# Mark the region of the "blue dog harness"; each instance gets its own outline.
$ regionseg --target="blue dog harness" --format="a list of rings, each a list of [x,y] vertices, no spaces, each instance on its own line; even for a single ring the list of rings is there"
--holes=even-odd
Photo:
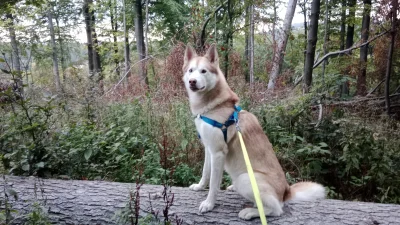
[[[226,143],[227,141],[227,130],[229,126],[238,122],[238,115],[241,110],[241,107],[235,105],[234,107],[235,111],[233,113],[228,119],[224,124],[223,122],[223,124],[216,121],[207,117],[200,115],[198,115],[198,118],[202,119],[205,123],[207,123],[215,127],[220,128],[224,136],[224,139]],[[198,136],[201,140],[200,134],[198,132]]]

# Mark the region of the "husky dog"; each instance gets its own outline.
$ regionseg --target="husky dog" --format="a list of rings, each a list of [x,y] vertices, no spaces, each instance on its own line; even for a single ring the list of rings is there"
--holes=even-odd
[[[204,190],[209,184],[208,198],[200,204],[199,211],[203,213],[210,211],[214,208],[217,194],[222,178],[224,168],[232,179],[234,185],[229,188],[236,191],[245,198],[255,203],[255,201],[236,129],[235,124],[219,127],[212,123],[223,125],[233,114],[236,110],[242,134],[255,175],[260,192],[265,214],[271,216],[278,216],[282,214],[283,202],[290,200],[310,200],[321,199],[325,197],[325,190],[322,185],[311,182],[302,182],[289,186],[286,180],[285,175],[268,139],[264,133],[256,117],[252,114],[243,110],[238,112],[236,104],[240,101],[238,97],[229,87],[219,67],[219,60],[216,46],[212,45],[204,56],[198,56],[192,47],[188,45],[184,54],[183,79],[188,93],[192,114],[197,115],[195,122],[198,133],[205,148],[205,158],[201,181],[197,184],[193,184],[189,188],[194,191]],[[239,212],[239,217],[246,220],[260,216],[257,208],[245,208]]]

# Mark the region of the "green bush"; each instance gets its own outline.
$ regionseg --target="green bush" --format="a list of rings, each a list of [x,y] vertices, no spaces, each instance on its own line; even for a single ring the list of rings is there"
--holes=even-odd
[[[316,121],[318,116],[312,112],[311,96],[279,104],[264,106],[254,110],[260,119],[261,123],[273,146],[284,168],[294,180],[315,180],[328,187],[330,196],[336,198],[351,200],[355,199],[359,200],[398,203],[400,202],[400,181],[397,176],[400,170],[400,148],[399,132],[390,128],[390,122],[379,124],[381,130],[377,131],[376,121],[369,121],[353,116],[334,111],[329,115],[325,115],[316,128]]]

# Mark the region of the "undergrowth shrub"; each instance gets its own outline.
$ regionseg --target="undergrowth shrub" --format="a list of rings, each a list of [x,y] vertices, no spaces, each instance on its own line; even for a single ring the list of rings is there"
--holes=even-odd
[[[274,105],[270,104],[252,110],[258,115],[263,128],[268,136],[288,176],[293,183],[299,180],[315,180],[328,187],[330,197],[342,199],[399,203],[400,182],[398,178],[400,167],[400,145],[399,132],[393,128],[393,121],[382,122],[379,129],[374,125],[377,121],[368,121],[352,115],[345,114],[336,109],[323,116],[322,120],[317,123],[318,113],[314,113],[316,101],[312,101],[315,97],[310,95]]]

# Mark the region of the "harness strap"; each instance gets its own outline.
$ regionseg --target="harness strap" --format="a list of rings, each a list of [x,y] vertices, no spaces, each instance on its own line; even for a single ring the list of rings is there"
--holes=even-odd
[[[222,132],[224,137],[224,141],[227,142],[227,131],[228,127],[234,124],[238,121],[238,115],[241,110],[241,107],[235,105],[234,107],[235,111],[233,113],[228,119],[228,120],[224,122],[223,124],[219,122],[204,116],[200,115],[197,116],[205,122],[215,127],[220,128]],[[201,140],[200,134],[198,132],[198,136]]]

